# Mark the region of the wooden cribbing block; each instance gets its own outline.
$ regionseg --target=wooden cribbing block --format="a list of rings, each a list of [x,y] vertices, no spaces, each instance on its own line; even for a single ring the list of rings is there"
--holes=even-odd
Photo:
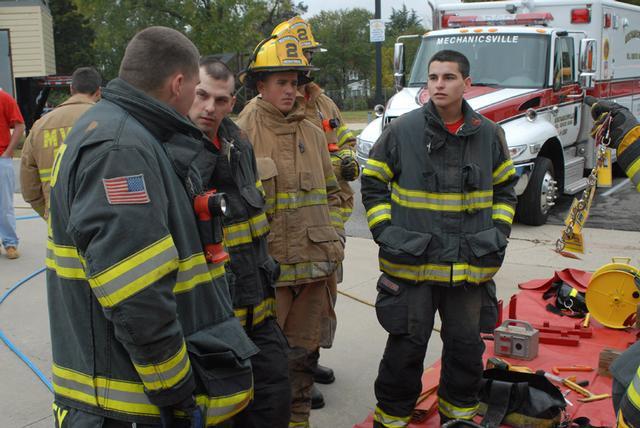
[[[609,370],[610,365],[621,355],[623,351],[615,349],[609,348],[604,348],[600,353],[599,357],[598,370],[598,374],[604,376],[611,377],[611,374]]]

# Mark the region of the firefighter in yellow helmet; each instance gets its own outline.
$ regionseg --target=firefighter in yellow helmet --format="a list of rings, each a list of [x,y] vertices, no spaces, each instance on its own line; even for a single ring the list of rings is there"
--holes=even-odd
[[[237,123],[246,133],[254,149],[259,174],[265,193],[267,217],[271,231],[268,238],[270,255],[280,263],[281,272],[276,284],[277,319],[291,347],[288,359],[292,395],[290,427],[309,427],[310,395],[313,384],[313,368],[314,356],[326,335],[323,322],[329,312],[334,319],[330,280],[342,260],[345,237],[340,207],[339,186],[332,167],[323,132],[306,118],[297,100],[297,87],[308,80],[306,73],[311,70],[297,39],[291,32],[284,32],[267,39],[259,44],[247,69],[240,77],[244,84],[260,93],[240,114]]]
[[[340,213],[342,222],[346,223],[351,214],[354,202],[353,193],[349,183],[358,177],[359,171],[355,153],[355,138],[344,122],[340,110],[332,99],[326,95],[319,85],[311,81],[298,87],[300,94],[298,102],[304,107],[305,116],[323,131],[326,142],[326,146],[330,154],[334,171],[339,183],[341,208]],[[297,16],[281,23],[273,30],[272,34],[277,34],[283,31],[289,31],[298,37],[306,59],[311,63],[314,53],[327,51],[315,39],[309,23]],[[333,370],[318,364],[319,355],[315,355],[316,362],[314,372],[314,380],[318,383],[329,384],[335,380]],[[331,346],[335,332],[336,322],[332,312],[325,318],[325,324],[328,335],[325,341],[327,348]],[[342,265],[330,280],[332,299],[335,306],[337,294],[337,283],[342,282]],[[314,386],[312,393],[312,408],[324,408],[324,399],[319,389]]]

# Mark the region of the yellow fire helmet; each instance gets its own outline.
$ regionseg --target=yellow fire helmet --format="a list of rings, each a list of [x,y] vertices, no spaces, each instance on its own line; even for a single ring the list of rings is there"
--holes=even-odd
[[[298,71],[302,73],[318,69],[309,64],[303,53],[299,41],[291,31],[285,30],[264,40],[257,45],[247,68],[239,74],[239,81],[250,87],[255,85],[252,77],[261,72],[294,71]]]
[[[320,43],[316,41],[313,35],[310,24],[301,17],[299,15],[277,25],[272,32],[272,35],[276,35],[283,31],[289,30],[291,32],[297,37],[303,50],[311,50],[319,52],[326,52],[326,49],[322,48]]]

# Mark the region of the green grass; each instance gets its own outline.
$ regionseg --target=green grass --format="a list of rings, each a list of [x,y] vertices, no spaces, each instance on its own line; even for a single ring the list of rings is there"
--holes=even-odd
[[[350,111],[346,111],[342,110],[341,113],[344,119],[347,123],[351,122],[356,123],[366,123],[368,120],[368,114],[370,113],[372,118],[376,117],[373,112],[369,110]]]

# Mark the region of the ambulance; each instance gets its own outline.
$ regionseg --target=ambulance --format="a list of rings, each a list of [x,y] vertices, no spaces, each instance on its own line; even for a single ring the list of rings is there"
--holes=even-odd
[[[587,187],[585,172],[595,165],[595,144],[589,133],[592,123],[588,106],[584,102],[586,94],[614,101],[627,107],[638,117],[640,113],[640,7],[611,0],[574,1],[566,0],[517,0],[433,5],[434,29],[421,37],[421,43],[410,71],[405,74],[403,42],[395,43],[394,62],[394,75],[397,92],[384,106],[376,106],[377,118],[368,125],[358,137],[357,154],[361,165],[365,165],[369,151],[386,125],[401,115],[422,106],[429,98],[426,88],[428,61],[435,52],[446,49],[462,52],[470,60],[472,85],[465,98],[474,109],[503,127],[519,179],[516,186],[518,197],[517,217],[522,224],[543,225],[560,193],[575,194]]]

